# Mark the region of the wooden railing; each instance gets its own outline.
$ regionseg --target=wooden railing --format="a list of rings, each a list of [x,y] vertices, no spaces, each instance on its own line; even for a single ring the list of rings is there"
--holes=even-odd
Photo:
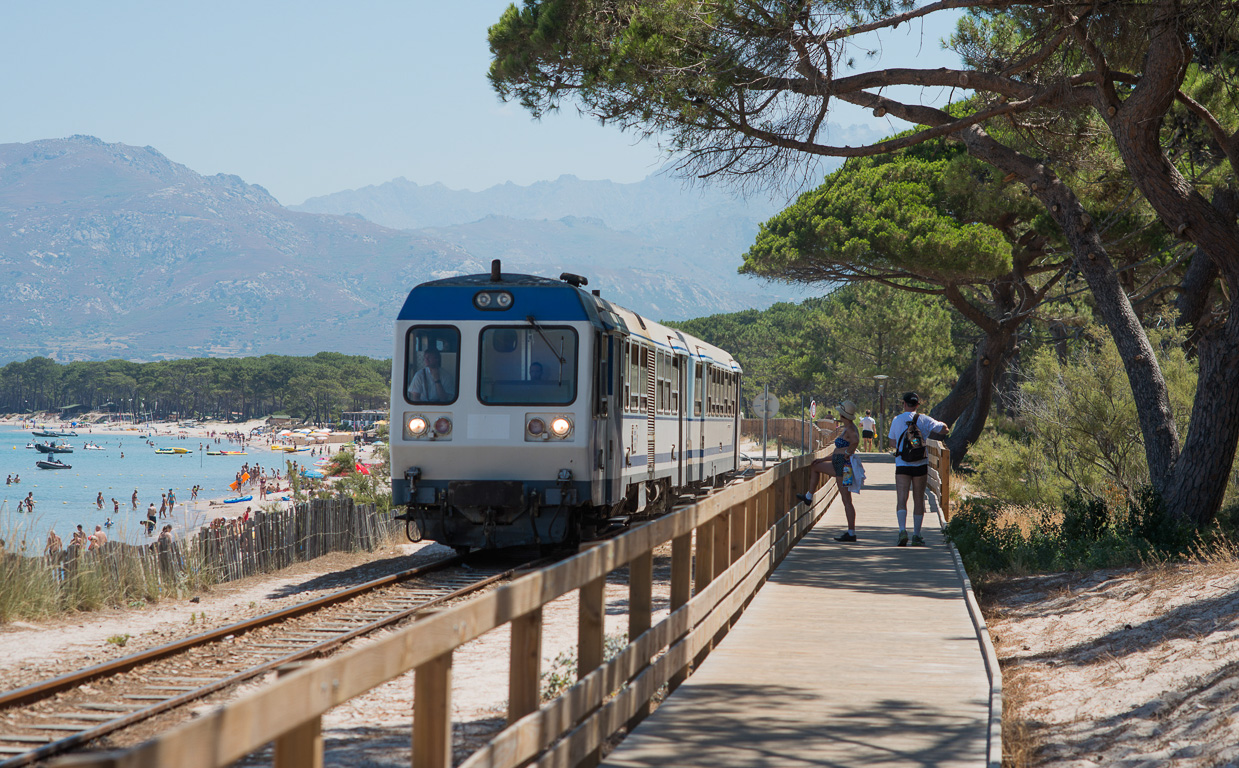
[[[951,514],[950,492],[951,488],[951,474],[950,451],[943,442],[931,439],[927,441],[929,457],[928,486],[937,496],[944,520],[949,522]]]
[[[810,488],[809,462],[824,453],[791,459],[750,480],[726,488],[694,506],[667,515],[455,607],[431,615],[372,644],[291,672],[262,688],[127,751],[77,756],[71,765],[125,768],[172,765],[182,768],[221,768],[273,741],[276,767],[322,766],[323,747],[321,718],[329,709],[415,669],[412,764],[416,768],[448,768],[451,764],[451,684],[453,651],[486,633],[511,623],[508,726],[462,764],[467,768],[500,768],[593,765],[606,738],[646,715],[662,685],[679,686],[725,633],[785,554],[814,523],[837,493],[831,482],[809,508],[794,497]],[[578,592],[578,682],[556,699],[540,704],[542,610],[548,603],[574,590]],[[628,645],[611,661],[604,661],[604,589],[609,572],[629,566]],[[670,614],[652,627],[653,550],[671,543]]]

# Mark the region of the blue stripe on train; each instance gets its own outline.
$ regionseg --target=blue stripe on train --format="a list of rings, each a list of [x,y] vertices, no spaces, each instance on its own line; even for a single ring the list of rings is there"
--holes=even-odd
[[[462,320],[477,320],[497,322],[522,322],[531,314],[539,323],[587,320],[590,316],[582,303],[581,294],[574,288],[565,284],[561,287],[507,285],[501,282],[483,286],[419,286],[411,291],[398,316],[398,320],[433,321]],[[473,303],[473,298],[479,291],[507,291],[513,295],[513,305],[505,310],[485,311],[477,309]]]

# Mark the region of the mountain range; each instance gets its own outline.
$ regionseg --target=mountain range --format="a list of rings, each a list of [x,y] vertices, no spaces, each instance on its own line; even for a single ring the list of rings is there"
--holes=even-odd
[[[310,200],[296,210],[284,207],[262,188],[230,175],[202,176],[154,150],[76,136],[0,147],[0,362],[45,354],[60,361],[123,358],[131,360],[340,351],[384,357],[391,354],[391,325],[407,291],[419,282],[449,275],[487,271],[491,258],[503,258],[504,269],[556,276],[561,270],[585,274],[608,298],[654,318],[677,319],[768,304],[796,293],[735,274],[741,255],[773,207],[739,202],[724,195],[682,190],[677,183],[656,177],[633,185],[581,181],[570,176],[525,187],[508,184],[476,193],[402,181]],[[364,201],[382,200],[390,215]]]

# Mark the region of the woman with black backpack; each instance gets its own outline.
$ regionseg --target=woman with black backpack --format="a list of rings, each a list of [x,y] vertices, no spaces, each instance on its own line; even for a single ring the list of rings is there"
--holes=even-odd
[[[915,392],[907,392],[902,395],[905,411],[892,420],[888,437],[889,445],[895,455],[896,465],[895,473],[897,508],[896,512],[899,529],[897,546],[907,546],[909,542],[906,526],[908,493],[912,491],[914,507],[914,532],[910,542],[912,546],[925,546],[921,532],[925,508],[925,493],[928,475],[928,456],[926,442],[930,437],[938,438],[949,434],[949,426],[927,415],[918,413],[919,397]]]

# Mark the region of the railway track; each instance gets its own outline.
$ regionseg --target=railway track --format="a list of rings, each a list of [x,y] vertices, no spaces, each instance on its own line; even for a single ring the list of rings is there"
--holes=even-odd
[[[423,611],[466,596],[525,569],[537,566],[537,562],[506,569],[471,566],[454,556],[202,634],[0,694],[0,768],[23,766],[82,747],[91,741],[148,720],[253,679],[289,663],[327,654],[350,640],[406,620]]]

